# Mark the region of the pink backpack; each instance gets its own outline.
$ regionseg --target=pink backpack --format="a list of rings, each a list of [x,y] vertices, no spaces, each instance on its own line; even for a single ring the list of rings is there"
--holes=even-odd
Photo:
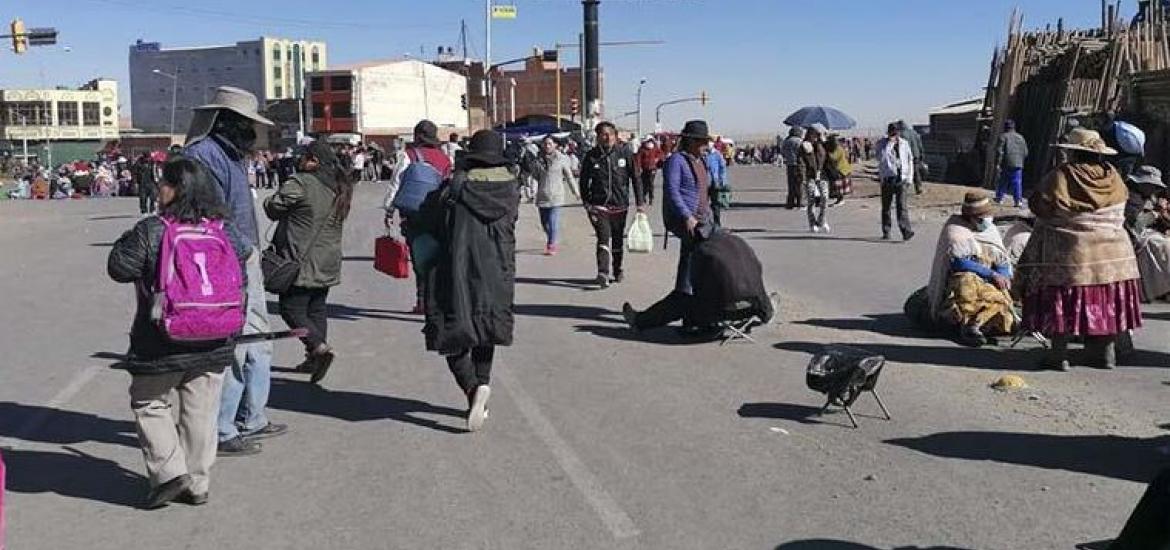
[[[159,270],[155,293],[154,317],[164,333],[173,341],[192,342],[225,340],[239,333],[245,324],[245,298],[243,290],[243,276],[236,253],[227,235],[222,221],[204,220],[197,224],[188,224],[161,217],[165,227],[158,264]]]

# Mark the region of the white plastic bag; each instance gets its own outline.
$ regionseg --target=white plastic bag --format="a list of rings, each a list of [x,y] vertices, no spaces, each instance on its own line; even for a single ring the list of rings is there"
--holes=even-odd
[[[650,225],[649,217],[644,213],[637,213],[629,230],[626,241],[628,250],[634,253],[651,253],[653,246],[653,231]]]

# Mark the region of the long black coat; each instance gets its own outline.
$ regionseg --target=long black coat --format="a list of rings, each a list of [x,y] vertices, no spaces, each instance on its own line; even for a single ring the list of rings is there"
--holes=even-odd
[[[694,291],[695,307],[691,317],[698,323],[712,323],[728,319],[730,313],[746,308],[760,316],[764,322],[768,322],[774,314],[772,303],[764,286],[762,265],[751,247],[742,239],[726,231],[716,230],[709,238],[697,244],[692,257],[692,283]]]
[[[476,346],[511,345],[514,325],[515,243],[515,227],[519,202],[518,185],[514,175],[503,167],[459,170],[439,197],[441,226],[433,230],[442,244],[435,268],[427,274],[425,335],[427,349],[444,354],[457,353]]]

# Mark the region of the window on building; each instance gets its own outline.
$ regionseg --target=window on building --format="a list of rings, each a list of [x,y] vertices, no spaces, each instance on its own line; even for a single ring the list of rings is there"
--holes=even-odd
[[[6,124],[16,126],[28,125],[31,126],[41,126],[52,125],[53,121],[51,102],[34,102],[10,102],[5,104],[6,110],[5,116]]]
[[[333,76],[330,80],[330,89],[333,91],[347,91],[352,89],[352,76],[346,75],[342,76]]]
[[[82,105],[82,111],[83,125],[88,126],[96,126],[100,125],[100,102],[84,102]]]
[[[313,118],[325,118],[325,104],[320,102],[312,102],[312,114]]]
[[[319,65],[320,61],[320,55],[318,50],[315,46],[311,51],[311,55],[310,59],[312,64],[315,66]]]
[[[325,78],[320,76],[315,76],[310,79],[311,90],[316,92],[325,91]]]
[[[283,88],[279,85],[274,87],[274,97],[278,99],[283,98]]]
[[[282,77],[282,70],[281,66],[278,65],[273,67],[273,77],[277,79],[281,79]]]
[[[341,102],[333,102],[331,108],[333,117],[340,118],[352,118],[353,116],[351,104],[349,101],[343,101]]]
[[[281,53],[281,49],[279,45],[274,45],[272,52],[272,57],[274,62],[279,62],[282,60]]]
[[[57,102],[57,116],[58,124],[62,126],[79,126],[79,117],[78,104],[75,102]]]

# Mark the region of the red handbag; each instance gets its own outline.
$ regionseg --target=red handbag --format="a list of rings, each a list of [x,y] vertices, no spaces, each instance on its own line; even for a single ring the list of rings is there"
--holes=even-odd
[[[378,271],[395,278],[404,279],[410,277],[410,256],[409,247],[402,241],[390,236],[383,236],[375,240],[374,268]]]

